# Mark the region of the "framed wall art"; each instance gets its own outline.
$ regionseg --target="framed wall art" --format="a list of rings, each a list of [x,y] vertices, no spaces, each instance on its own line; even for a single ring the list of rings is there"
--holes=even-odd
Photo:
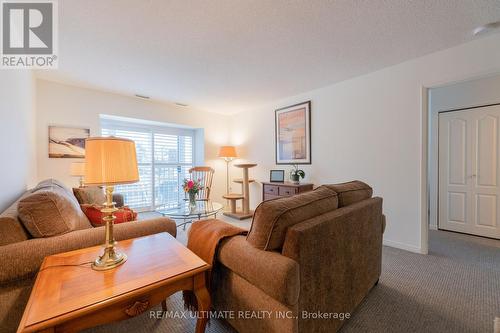
[[[90,129],[86,128],[79,128],[55,126],[49,126],[49,158],[85,158],[85,141],[90,135]]]
[[[276,156],[276,164],[311,164],[311,102],[307,101],[302,103],[282,108],[275,110],[275,134]]]

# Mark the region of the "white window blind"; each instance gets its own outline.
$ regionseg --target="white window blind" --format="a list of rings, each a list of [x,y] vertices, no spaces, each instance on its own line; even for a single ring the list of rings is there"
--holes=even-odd
[[[189,169],[193,166],[194,146],[194,130],[181,128],[148,125],[109,119],[101,119],[101,135],[106,136],[111,136],[127,138],[133,140],[136,144],[137,157],[140,179],[138,183],[116,186],[115,192],[124,195],[125,204],[137,210],[151,210],[176,207],[185,198],[181,186],[184,178],[189,178]]]

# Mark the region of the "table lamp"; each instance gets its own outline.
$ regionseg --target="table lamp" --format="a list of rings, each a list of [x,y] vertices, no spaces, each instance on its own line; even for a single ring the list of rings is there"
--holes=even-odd
[[[221,146],[219,149],[218,156],[219,158],[223,158],[226,162],[226,195],[229,194],[229,164],[233,159],[237,158],[237,155],[236,150],[234,146]]]
[[[137,162],[135,143],[127,139],[111,137],[94,137],[86,140],[85,166],[85,185],[104,185],[106,194],[106,202],[101,210],[105,224],[105,236],[104,253],[93,262],[92,267],[95,270],[106,270],[114,268],[122,264],[127,260],[127,256],[123,253],[118,252],[115,248],[115,242],[113,234],[113,223],[116,217],[113,215],[117,210],[112,199],[114,189],[114,185],[123,184],[129,184],[139,181],[139,176]]]
[[[85,163],[83,162],[72,162],[71,164],[70,171],[70,175],[75,177],[79,177],[79,184],[80,188],[84,187],[85,166]]]

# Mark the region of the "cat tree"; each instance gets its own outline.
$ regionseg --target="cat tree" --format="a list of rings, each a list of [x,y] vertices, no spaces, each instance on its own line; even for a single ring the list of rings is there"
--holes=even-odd
[[[230,212],[224,212],[224,215],[240,220],[249,218],[253,216],[253,211],[250,210],[250,201],[249,186],[250,182],[248,169],[257,166],[257,164],[235,164],[234,167],[241,168],[243,171],[243,177],[241,181],[242,185],[243,194],[238,194],[232,193],[224,195],[223,198],[229,200],[230,204]],[[236,207],[236,203],[238,200],[242,200],[242,211],[237,211]]]

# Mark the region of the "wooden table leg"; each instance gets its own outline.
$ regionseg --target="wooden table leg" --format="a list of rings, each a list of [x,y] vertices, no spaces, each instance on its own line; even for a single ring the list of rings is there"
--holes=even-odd
[[[164,300],[162,302],[161,301],[162,311],[166,312],[168,310],[167,307],[166,300]]]
[[[196,297],[198,302],[198,306],[199,316],[197,320],[195,332],[198,333],[204,333],[208,320],[209,313],[211,304],[210,296],[205,284],[205,272],[199,274],[194,277],[194,293]]]

